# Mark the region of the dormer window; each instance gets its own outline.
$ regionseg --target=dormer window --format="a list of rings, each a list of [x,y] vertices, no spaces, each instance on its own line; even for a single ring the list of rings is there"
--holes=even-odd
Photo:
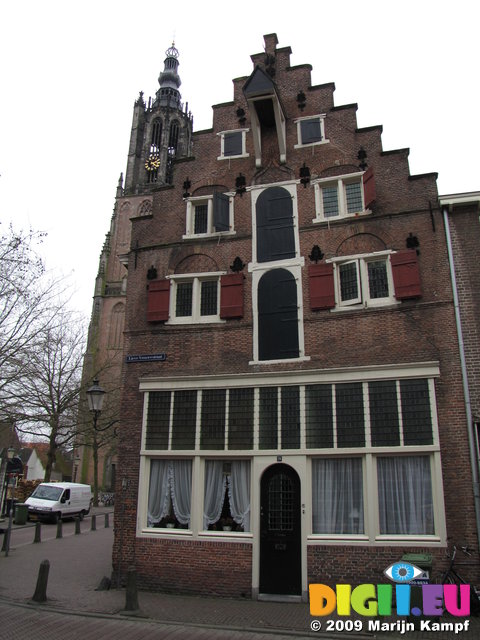
[[[297,125],[297,131],[298,143],[295,148],[311,145],[330,142],[325,137],[324,122],[325,114],[321,115],[318,115],[309,117],[301,118],[295,121]]]
[[[257,66],[243,88],[243,92],[248,104],[250,114],[256,166],[258,168],[262,166],[262,131],[275,130],[278,143],[279,159],[282,164],[286,163],[286,120],[285,111],[281,103],[275,84],[272,79],[264,70]]]
[[[249,157],[246,151],[246,134],[248,129],[241,130],[225,131],[218,134],[221,140],[221,147],[220,156],[216,159],[221,160],[229,158]]]

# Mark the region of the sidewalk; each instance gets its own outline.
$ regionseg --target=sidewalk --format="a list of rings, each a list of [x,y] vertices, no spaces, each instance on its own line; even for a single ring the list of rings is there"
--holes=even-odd
[[[120,612],[125,608],[125,589],[96,591],[103,577],[111,578],[111,552],[113,539],[112,516],[109,528],[104,528],[101,515],[107,510],[97,508],[97,531],[89,531],[89,518],[84,521],[81,534],[16,547],[14,530],[9,557],[0,554],[0,598],[5,602],[27,603],[31,598],[35,590],[39,566],[42,561],[48,559],[50,566],[47,594],[48,602],[41,608],[88,615],[97,614],[126,619]],[[435,637],[439,639],[480,637],[480,619],[470,618],[470,630],[458,634],[449,631],[429,632],[410,631],[404,635],[400,632],[368,632],[367,619],[363,617],[363,632],[325,632],[326,621],[322,620],[322,631],[315,633],[310,632],[311,618],[308,604],[294,603],[260,602],[251,600],[214,598],[139,592],[138,597],[141,615],[146,618],[168,623],[173,623],[244,632],[246,638],[253,632],[263,632],[301,637],[342,638],[377,637],[392,640],[406,637],[412,640]]]

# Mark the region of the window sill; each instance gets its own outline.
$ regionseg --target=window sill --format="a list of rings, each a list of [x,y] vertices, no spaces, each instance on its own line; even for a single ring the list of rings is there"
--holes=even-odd
[[[217,160],[221,161],[222,160],[227,160],[234,159],[245,158],[249,157],[249,156],[248,152],[243,154],[227,156],[219,156],[218,155]]]
[[[141,534],[147,536],[163,538],[170,538],[173,536],[190,537],[194,536],[192,530],[188,529],[170,528],[172,529],[166,528],[146,527],[141,529]]]
[[[352,214],[344,214],[330,217],[326,218],[322,216],[318,216],[312,220],[312,224],[323,224],[328,225],[332,223],[336,223],[355,220],[372,215],[372,211],[369,209],[363,211]]]
[[[414,546],[429,544],[439,545],[443,543],[439,536],[414,534],[410,535],[404,534],[400,535],[386,534],[375,536],[375,543],[393,543],[397,542],[403,544],[410,544]]]
[[[369,536],[365,534],[312,534],[307,537],[307,544],[321,544],[325,543],[334,544],[349,544],[354,543],[362,545],[369,542]]]
[[[204,325],[221,324],[225,324],[227,320],[223,320],[218,317],[213,318],[215,319],[203,319],[205,320],[197,319],[173,319],[168,321],[163,324],[166,326],[172,326],[170,325],[179,326],[195,326]]]
[[[387,302],[379,304],[360,304],[340,306],[337,305],[335,308],[330,309],[330,313],[340,313],[371,310],[384,309],[392,309],[397,307],[401,305],[401,302],[394,300],[388,300]]]
[[[198,240],[214,238],[218,238],[228,236],[232,236],[236,235],[236,230],[228,230],[230,231],[216,232],[200,234],[186,234],[182,236],[182,240],[190,240],[194,241]]]
[[[301,357],[293,358],[276,359],[268,360],[255,360],[249,361],[248,365],[262,365],[281,364],[295,362],[306,362],[311,360],[311,356],[299,356]]]
[[[294,145],[294,149],[300,149],[310,147],[312,147],[320,145],[327,144],[330,142],[329,139],[323,139],[323,140],[311,143],[301,144],[296,144]]]
[[[199,538],[201,538],[218,541],[226,541],[224,540],[232,541],[234,540],[238,542],[253,542],[253,536],[251,532],[236,532],[232,531],[228,532],[210,531],[200,531],[198,534]]]

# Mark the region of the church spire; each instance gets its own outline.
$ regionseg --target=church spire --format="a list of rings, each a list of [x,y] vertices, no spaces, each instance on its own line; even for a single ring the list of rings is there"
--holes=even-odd
[[[180,101],[181,95],[178,90],[181,84],[180,77],[178,73],[178,68],[179,64],[178,59],[179,53],[173,41],[171,46],[165,53],[166,57],[164,61],[164,70],[160,74],[158,80],[160,87],[156,94],[156,102],[162,106],[169,106],[181,109]]]

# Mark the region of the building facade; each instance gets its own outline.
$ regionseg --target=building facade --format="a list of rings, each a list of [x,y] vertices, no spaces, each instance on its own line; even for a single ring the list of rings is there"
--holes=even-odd
[[[167,149],[168,178],[137,195],[127,178],[125,195],[133,214],[128,266],[115,524],[114,570],[119,577],[135,565],[140,586],[162,590],[250,597],[271,596],[307,598],[308,583],[356,583],[381,581],[384,569],[407,551],[432,554],[435,568],[443,566],[448,541],[478,545],[466,414],[446,237],[434,174],[409,175],[408,149],[383,151],[380,126],[357,128],[356,104],[334,105],[334,84],[311,85],[311,65],[290,66],[290,47],[279,48],[275,33],[264,37],[264,52],[252,55],[252,74],[233,80],[233,101],[213,106],[213,128],[192,134],[192,149],[172,158]],[[135,138],[135,116],[129,165],[149,170],[152,138],[147,127]],[[138,211],[142,198],[152,205]]]

